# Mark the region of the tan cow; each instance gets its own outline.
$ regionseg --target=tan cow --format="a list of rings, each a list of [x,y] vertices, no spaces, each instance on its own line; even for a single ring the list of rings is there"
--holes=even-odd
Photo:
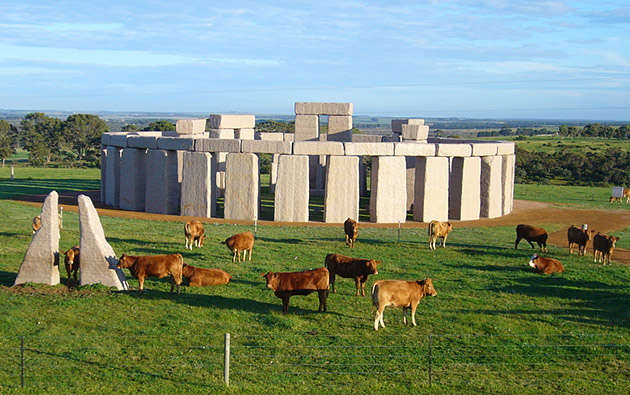
[[[355,247],[356,240],[358,233],[358,223],[350,218],[346,218],[348,219],[344,222],[344,229],[346,241],[346,245],[347,245],[351,248]]]
[[[233,254],[233,262],[235,262],[238,253],[238,262],[241,263],[241,251],[243,251],[243,260],[244,262],[247,256],[247,252],[249,251],[249,261],[251,261],[251,256],[253,248],[254,242],[254,236],[250,231],[234,235],[226,239],[222,244],[226,244],[226,245]]]
[[[564,267],[560,261],[556,259],[552,258],[546,258],[540,257],[535,253],[531,258],[529,265],[533,268],[535,268],[538,273],[546,274],[559,273],[564,273]]]
[[[378,275],[377,265],[381,263],[380,261],[348,257],[340,254],[327,254],[325,261],[325,265],[330,273],[330,283],[332,292],[336,294],[335,285],[335,281],[336,275],[346,278],[354,278],[356,286],[356,296],[360,295],[365,296],[365,292],[364,290],[365,284],[370,274]]]
[[[183,276],[187,281],[189,286],[193,287],[202,286],[210,286],[228,284],[232,278],[230,274],[220,269],[210,269],[200,268],[184,264],[183,265]]]
[[[273,290],[275,295],[283,301],[283,313],[288,313],[289,300],[292,295],[307,295],[317,290],[319,298],[319,312],[325,312],[327,309],[327,299],[329,292],[329,272],[325,267],[299,272],[281,272],[277,273],[271,272],[261,274],[266,278],[268,288]]]
[[[588,243],[591,239],[594,232],[594,230],[588,230],[579,228],[573,225],[571,225],[568,229],[567,235],[568,239],[569,247],[570,254],[572,254],[575,247],[578,246],[578,255],[585,255],[586,250]]]
[[[32,223],[32,233],[35,234],[41,227],[41,216],[39,215],[35,217],[34,216]],[[59,230],[63,229],[62,228],[62,225],[63,211],[59,211],[61,212],[58,214],[59,220]]]
[[[599,256],[599,262],[601,262],[605,265],[607,259],[610,265],[613,251],[619,238],[620,237],[609,236],[603,233],[598,232],[593,238],[593,242],[594,262],[597,262]]]
[[[143,291],[143,286],[145,278],[150,277],[162,278],[171,275],[171,294],[176,284],[177,286],[177,294],[180,294],[180,285],[182,281],[183,263],[183,258],[181,254],[142,256],[131,256],[123,254],[119,260],[117,267],[120,269],[128,268],[133,277],[139,280],[139,292]]]
[[[192,250],[193,248],[193,242],[197,248],[202,248],[205,237],[204,232],[204,226],[200,221],[196,220],[192,220],[186,222],[184,227],[186,243],[185,248]]]
[[[61,251],[61,254],[64,255],[64,263],[66,271],[67,271],[68,285],[70,285],[71,279],[71,274],[75,275],[74,276],[74,281],[75,285],[78,281],[77,278],[77,274],[80,267],[80,250],[79,246],[75,246],[70,249],[66,251]]]
[[[442,247],[445,248],[445,244],[448,234],[452,229],[452,224],[449,222],[443,222],[434,220],[429,223],[428,230],[429,243],[430,249],[436,250],[436,242],[438,238],[442,238]]]
[[[384,328],[383,313],[385,307],[403,307],[403,321],[406,326],[407,322],[407,309],[411,308],[412,325],[416,327],[415,314],[420,299],[425,296],[436,296],[437,294],[430,278],[427,278],[421,281],[385,280],[380,280],[375,282],[372,288],[372,304],[373,302],[372,315],[376,312],[374,324],[374,328],[378,331],[379,325]]]

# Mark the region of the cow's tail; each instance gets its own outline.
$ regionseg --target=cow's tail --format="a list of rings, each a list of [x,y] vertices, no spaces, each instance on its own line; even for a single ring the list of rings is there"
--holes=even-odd
[[[325,259],[325,267],[328,268],[329,268],[329,256],[330,258],[333,254],[331,253],[327,255]]]
[[[373,284],[371,293],[372,301],[372,317],[374,317],[374,315],[378,307],[378,281]]]
[[[428,226],[428,234],[429,238],[430,238],[433,232],[433,228],[434,226],[433,222],[430,222]]]
[[[191,223],[187,222],[185,224],[185,232],[188,236],[189,235],[191,234],[190,229],[190,224]]]

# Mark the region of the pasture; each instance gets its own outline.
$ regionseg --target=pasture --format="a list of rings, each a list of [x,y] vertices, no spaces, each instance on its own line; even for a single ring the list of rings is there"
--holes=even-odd
[[[22,335],[25,343],[25,393],[100,392],[249,392],[352,393],[387,392],[452,393],[476,391],[491,392],[624,392],[630,383],[630,267],[618,264],[593,264],[591,257],[569,256],[567,249],[550,245],[548,254],[563,261],[566,271],[562,275],[536,275],[527,265],[533,250],[524,242],[514,251],[514,226],[484,227],[454,227],[445,249],[429,250],[425,227],[401,229],[399,242],[397,228],[360,228],[355,250],[345,247],[342,227],[303,227],[220,224],[207,219],[203,249],[184,250],[183,221],[161,221],[100,216],[104,231],[117,256],[181,253],[186,263],[203,268],[220,268],[232,274],[233,282],[222,287],[182,288],[182,295],[169,294],[169,279],[147,279],[144,294],[137,295],[138,282],[125,270],[132,292],[115,292],[102,286],[66,287],[65,271],[60,285],[51,287],[35,284],[11,287],[31,237],[30,222],[40,209],[7,200],[19,193],[46,193],[52,185],[59,190],[98,189],[98,173],[92,170],[44,171],[37,169],[30,178],[11,185],[4,168],[0,173],[0,327],[0,392],[14,392],[20,388],[20,356]],[[291,297],[288,315],[282,315],[282,304],[265,285],[261,273],[268,271],[296,271],[323,266],[325,255],[332,252],[381,260],[378,276],[371,276],[366,288],[378,279],[433,279],[438,296],[420,301],[416,318],[419,327],[404,327],[401,309],[385,308],[385,328],[374,332],[370,297],[356,297],[353,279],[337,278],[337,293],[329,296],[327,313],[317,313],[317,294]],[[230,252],[220,242],[231,235],[248,230],[257,233],[251,262],[232,263]],[[79,242],[78,214],[65,209],[60,248],[64,250]],[[225,332],[231,335],[232,370],[229,388],[223,384],[223,349]],[[545,186],[536,197],[549,200],[567,193]],[[517,186],[517,197],[535,193],[535,186]],[[555,231],[560,225],[541,220],[539,225]],[[429,388],[429,364],[433,382]],[[607,202],[596,207],[607,209]]]

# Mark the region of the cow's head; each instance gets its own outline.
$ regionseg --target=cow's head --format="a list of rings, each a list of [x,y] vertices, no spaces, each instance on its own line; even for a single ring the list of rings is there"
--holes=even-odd
[[[609,248],[614,248],[616,245],[616,243],[619,239],[619,237],[609,236],[608,238],[608,242]]]
[[[129,257],[125,254],[123,254],[120,258],[118,264],[117,263],[117,268],[122,269],[131,267],[133,263]]]
[[[261,275],[266,278],[267,284],[267,288],[271,289],[275,292],[277,288],[277,280],[278,276],[276,273],[270,272],[266,272],[268,273],[262,273]]]
[[[75,255],[75,251],[74,249],[70,249],[66,251],[64,252],[65,251],[60,252],[65,256],[64,261],[65,264],[72,265],[74,264]]]
[[[450,222],[446,222],[447,227],[446,230],[447,233],[451,231],[452,231],[452,224]]]
[[[366,266],[367,268],[368,274],[373,274],[377,275],[378,274],[377,265],[381,263],[381,261],[379,260],[370,260],[366,262]]]
[[[199,237],[198,241],[199,239],[199,247],[203,247],[203,243],[205,238],[205,234],[203,234]]]
[[[539,258],[537,254],[534,254],[531,258],[529,263],[529,267],[530,266],[534,268],[536,267],[535,261]]]
[[[416,284],[417,283],[422,287],[424,295],[432,296],[436,296],[438,294],[437,293],[433,285],[432,280],[431,278],[425,278],[424,280],[420,281],[416,281]]]

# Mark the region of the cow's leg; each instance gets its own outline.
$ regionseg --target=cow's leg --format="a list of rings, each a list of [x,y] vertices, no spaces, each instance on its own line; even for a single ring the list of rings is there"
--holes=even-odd
[[[376,311],[374,323],[374,328],[377,332],[378,330],[379,324],[380,314],[377,308]],[[374,307],[373,308],[374,310]]]
[[[517,235],[517,238],[515,242],[514,249],[516,250],[520,241],[522,238],[522,237]]]
[[[330,286],[332,290],[333,293],[336,293],[335,284],[336,274],[334,271],[330,271],[329,274],[329,278]]]
[[[411,310],[411,317],[412,323],[414,327],[418,325],[416,325],[415,315],[417,307],[417,304],[413,305],[412,303]]]
[[[282,298],[283,304],[283,313],[286,314],[288,313],[289,299],[289,297],[287,296]]]
[[[318,311],[321,312],[326,312],[327,308],[327,302],[328,290],[318,290],[319,302],[319,307]]]
[[[249,250],[249,255],[248,253],[249,259],[250,262],[251,260],[252,252],[253,248],[253,245]]]
[[[345,235],[346,244],[347,246],[351,245],[349,243],[349,238],[348,234]]]
[[[407,307],[403,307],[403,321],[404,325],[407,325]]]
[[[74,283],[77,284],[78,284],[77,276],[78,274],[78,268],[74,270]]]
[[[365,284],[368,278],[368,277],[366,274],[365,276],[361,277],[361,289],[362,295],[364,298],[365,294]]]
[[[360,296],[360,277],[355,277],[356,292],[356,296]]]
[[[384,305],[380,311],[380,318],[379,320],[381,327],[385,328],[383,327],[385,327],[383,319],[384,311],[385,306]]]
[[[141,293],[143,291],[144,277],[139,276],[138,278],[139,284],[139,291],[137,292]]]
[[[185,249],[188,249],[188,237],[185,237]]]
[[[446,234],[443,238],[442,243],[442,247],[445,248],[445,244],[447,237],[448,234]]]
[[[530,245],[532,248],[533,249],[535,249],[535,247],[531,241],[527,239],[526,240]],[[540,243],[537,244],[540,246]]]
[[[235,262],[236,258],[236,254],[237,250],[234,250],[233,253],[233,263]],[[239,257],[239,263],[240,261],[240,255]]]

